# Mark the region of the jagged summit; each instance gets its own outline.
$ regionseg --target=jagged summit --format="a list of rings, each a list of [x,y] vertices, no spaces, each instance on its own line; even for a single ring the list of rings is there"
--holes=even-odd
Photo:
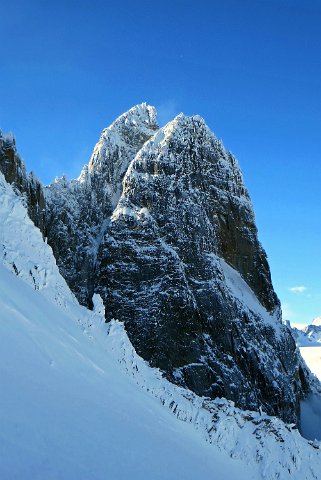
[[[108,128],[104,129],[98,142],[95,147],[87,170],[92,171],[97,168],[99,169],[107,166],[111,157],[111,152],[119,151],[118,156],[120,160],[123,155],[134,154],[137,149],[137,144],[142,144],[155,133],[155,131],[159,128],[156,119],[156,108],[149,106],[145,103],[135,106],[115,120]]]
[[[158,128],[157,119],[157,112],[155,107],[149,105],[145,102],[134,106],[126,112],[119,116],[113,123],[114,126],[120,128],[124,125],[135,125],[136,127],[140,125],[143,127],[155,129]]]
[[[128,168],[130,162],[134,157],[138,150],[155,132],[158,128],[156,120],[156,112],[155,108],[144,103],[133,107],[127,112],[118,117],[108,128],[104,129],[98,142],[95,147],[88,165],[85,165],[78,179],[79,184],[99,184],[99,188],[104,190],[109,197],[114,209],[121,194],[123,177]]]
[[[218,139],[206,124],[205,120],[200,115],[187,116],[181,113],[163,127],[142,147],[137,156],[136,165],[140,159],[147,153],[156,149],[162,152],[162,157],[175,145],[180,145],[180,149],[200,155],[205,162],[194,163],[194,169],[198,169],[199,173],[207,174],[207,162],[209,159],[212,164],[217,163],[217,168],[221,177],[227,172],[229,183],[228,187],[240,187],[234,193],[238,196],[242,196],[250,205],[250,200],[247,190],[244,185],[243,177],[236,158],[228,151],[224,147],[222,141]],[[181,156],[175,156],[172,154],[169,159],[173,164],[174,168],[180,169],[182,165],[174,165],[184,161]],[[184,158],[188,159],[188,155]]]
[[[136,105],[131,108],[126,112],[121,115],[111,124],[119,128],[123,125],[129,125],[127,124],[136,125],[144,125],[148,127],[153,126],[157,126],[157,112],[155,107],[148,105],[145,101],[140,104]]]

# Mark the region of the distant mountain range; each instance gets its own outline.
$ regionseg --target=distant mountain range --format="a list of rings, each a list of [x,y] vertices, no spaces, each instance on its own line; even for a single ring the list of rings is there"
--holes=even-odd
[[[321,315],[320,317],[315,318],[310,325],[304,326],[301,328],[291,326],[293,335],[297,344],[299,347],[310,346],[321,346]]]

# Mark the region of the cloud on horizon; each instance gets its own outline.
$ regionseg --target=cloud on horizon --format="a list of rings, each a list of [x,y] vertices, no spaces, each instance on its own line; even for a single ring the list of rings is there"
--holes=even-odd
[[[296,286],[288,288],[288,290],[292,292],[293,293],[302,293],[307,290],[307,287],[306,287],[302,285],[303,286]]]
[[[296,328],[300,330],[304,330],[303,329],[308,326],[308,324],[306,324],[295,322],[290,322],[292,327]]]

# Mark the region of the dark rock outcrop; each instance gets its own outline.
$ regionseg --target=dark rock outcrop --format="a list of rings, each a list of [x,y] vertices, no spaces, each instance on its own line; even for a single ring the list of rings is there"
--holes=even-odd
[[[15,140],[12,134],[3,135],[0,129],[0,169],[8,183],[12,184],[16,192],[23,196],[25,204],[28,209],[28,214],[35,224],[43,233],[45,226],[45,202],[43,188],[40,182],[32,172],[27,175],[24,163],[17,152]]]
[[[153,365],[162,368],[171,380],[189,388],[199,394],[212,397],[221,396],[235,401],[238,406],[254,409],[261,407],[270,414],[276,414],[289,421],[294,421],[298,412],[298,400],[306,387],[298,353],[288,329],[281,322],[280,304],[273,289],[265,253],[258,241],[252,207],[237,162],[208,129],[201,118],[180,115],[145,144],[131,164],[124,179],[123,192],[98,251],[99,275],[96,287],[107,305],[107,319],[115,318],[124,321],[131,340],[139,354]]]

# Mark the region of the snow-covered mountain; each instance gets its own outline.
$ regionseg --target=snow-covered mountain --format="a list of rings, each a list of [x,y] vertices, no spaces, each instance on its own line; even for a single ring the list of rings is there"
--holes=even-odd
[[[7,480],[17,478],[29,479],[98,480],[109,478],[116,480],[149,478],[153,480],[225,478],[242,480],[277,479],[311,480],[320,478],[321,452],[319,442],[310,442],[301,437],[297,429],[263,413],[239,410],[233,403],[224,399],[211,400],[171,383],[163,377],[159,370],[151,368],[134,350],[121,323],[115,321],[105,324],[103,305],[99,297],[94,296],[95,309],[91,311],[80,305],[59,273],[52,250],[29,218],[21,199],[0,175],[0,319],[0,479]]]
[[[263,409],[290,421],[296,421],[298,397],[305,394],[304,369],[290,333],[280,320],[280,305],[273,289],[265,253],[258,241],[252,206],[237,161],[216,138],[200,117],[185,117],[182,113],[148,140],[130,164],[123,182],[123,193],[113,214],[98,251],[99,273],[96,287],[108,307],[107,318],[123,319],[132,342],[139,354],[166,372],[170,380],[187,387],[199,394],[213,397],[221,396],[231,399],[244,408]]]
[[[316,317],[310,325],[306,325],[301,329],[291,326],[292,334],[295,339],[296,343],[298,347],[321,346],[321,324],[320,317]]]
[[[35,182],[25,173],[13,139],[3,136],[0,145],[0,167],[8,181],[24,195],[29,214],[52,248],[60,271],[73,292],[81,303],[91,307],[93,294],[100,294],[105,306],[107,320],[116,319],[122,321],[137,352],[153,366],[161,368],[169,380],[200,395],[212,398],[225,397],[244,409],[263,410],[290,422],[298,423],[300,412],[300,400],[309,394],[313,382],[296,346],[289,328],[281,322],[280,304],[272,285],[266,255],[258,239],[253,209],[236,159],[213,134],[200,116],[186,117],[182,113],[160,130],[157,125],[155,108],[143,104],[132,108],[104,130],[90,161],[77,180],[69,182],[64,178],[45,188]]]

